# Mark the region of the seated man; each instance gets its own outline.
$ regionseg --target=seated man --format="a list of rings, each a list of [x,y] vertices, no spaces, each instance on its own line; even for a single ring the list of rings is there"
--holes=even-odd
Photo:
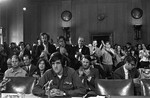
[[[91,59],[89,55],[86,55],[82,58],[81,63],[82,61],[82,66],[76,71],[78,72],[80,79],[81,77],[82,82],[86,88],[87,91],[92,91],[90,90],[94,91],[95,89],[95,79],[99,79],[100,77],[98,69],[94,68],[92,68],[90,62],[91,64]]]
[[[12,68],[7,69],[4,74],[4,78],[9,77],[25,77],[27,73],[26,72],[26,71],[21,68],[19,64],[20,60],[18,56],[17,55],[13,55],[11,59],[13,60],[11,62]]]
[[[130,56],[127,56],[125,57],[123,66],[122,66],[115,70],[114,75],[113,73],[113,78],[116,79],[133,79],[135,86],[135,90],[134,91],[135,95],[140,95],[141,91],[140,93],[139,77],[140,75],[137,69],[136,68],[136,61],[134,57],[129,55]]]
[[[30,55],[24,55],[23,57],[24,65],[26,66],[21,67],[27,72],[26,76],[31,77],[35,76],[34,75],[37,71],[37,67],[31,63],[32,60]]]
[[[46,71],[44,75],[40,78],[39,82],[35,86],[32,92],[33,92],[34,95],[41,96],[47,95],[52,97],[59,96],[82,96],[86,94],[86,91],[82,83],[75,70],[69,67],[64,66],[65,64],[65,62],[62,55],[60,53],[56,52],[52,54],[50,58],[50,63],[52,66],[52,68]]]
[[[115,70],[115,72],[113,74],[113,78],[116,79],[131,79],[138,78],[139,77],[139,73],[137,69],[134,67],[136,67],[135,64],[136,66],[136,61],[134,57],[132,56],[127,56],[125,57],[125,61],[124,65]]]

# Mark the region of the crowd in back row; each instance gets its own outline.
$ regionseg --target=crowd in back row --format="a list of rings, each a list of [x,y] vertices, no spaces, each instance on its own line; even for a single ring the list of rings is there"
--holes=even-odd
[[[131,43],[127,43],[124,47],[117,44],[115,44],[112,48],[109,42],[105,42],[101,41],[101,45],[97,48],[97,42],[95,39],[92,44],[86,45],[84,45],[84,38],[79,36],[78,40],[78,44],[74,45],[66,43],[66,41],[65,37],[61,36],[58,37],[58,45],[49,42],[50,36],[46,33],[41,33],[39,39],[37,39],[37,44],[33,44],[33,46],[32,47],[30,43],[20,42],[18,46],[14,42],[10,43],[10,46],[5,43],[2,45],[0,45],[0,72],[3,73],[9,68],[11,67],[11,58],[13,55],[17,55],[21,61],[19,65],[22,66],[27,66],[23,58],[25,55],[29,56],[29,60],[30,59],[32,64],[38,67],[38,62],[41,58],[46,60],[48,62],[49,59],[51,54],[57,51],[59,52],[66,57],[66,65],[78,70],[82,64],[81,60],[84,55],[90,55],[92,65],[98,68],[102,78],[112,78],[111,76],[112,72],[116,70],[118,68],[123,65],[124,61],[123,63],[124,58],[128,55],[132,55],[136,60],[136,68],[147,68],[149,67],[150,55],[149,47],[147,47],[143,44],[139,44],[136,46],[132,46],[132,44]]]

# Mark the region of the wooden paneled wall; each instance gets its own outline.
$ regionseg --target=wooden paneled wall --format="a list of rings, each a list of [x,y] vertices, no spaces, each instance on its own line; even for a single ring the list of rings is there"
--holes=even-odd
[[[11,37],[9,37],[10,42],[11,41],[12,33],[11,35],[12,30],[16,28],[16,25],[22,25],[20,24],[16,24],[16,21],[21,21],[23,21],[24,32],[23,36],[23,40],[31,43],[36,41],[36,39],[40,33],[41,32],[47,32],[56,43],[57,41],[57,36],[61,35],[65,35],[63,33],[62,27],[65,26],[70,26],[71,28],[71,35],[73,44],[77,44],[77,39],[79,36],[83,36],[85,38],[86,44],[91,43],[91,35],[94,34],[109,33],[113,33],[113,43],[124,44],[127,42],[130,42],[134,44],[139,43],[144,43],[149,44],[150,40],[149,38],[150,36],[149,31],[150,33],[150,27],[149,29],[150,23],[150,12],[149,14],[150,8],[150,0],[43,0],[43,2],[40,2],[40,0],[33,0],[33,2],[26,2],[27,9],[26,12],[22,13],[23,17],[22,20],[20,20],[21,16],[15,17],[13,11],[11,14],[9,20],[9,27],[8,25],[9,32],[7,32]],[[140,7],[139,8],[143,9],[144,14],[141,20],[140,21],[142,21],[142,39],[138,42],[134,40],[135,33],[134,32],[133,27],[133,23],[139,21],[134,19],[131,16],[131,10],[136,7]],[[73,17],[72,17],[71,21],[67,22],[62,21],[61,18],[61,14],[63,10],[68,10],[72,12]],[[98,15],[104,15],[107,17],[101,21],[100,22],[97,18]],[[22,28],[18,29],[21,30]],[[24,6],[23,4],[22,7]]]

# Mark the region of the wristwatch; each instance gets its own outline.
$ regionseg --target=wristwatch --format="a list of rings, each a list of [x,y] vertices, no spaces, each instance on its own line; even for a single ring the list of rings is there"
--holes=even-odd
[[[66,93],[64,91],[63,96],[66,96]]]

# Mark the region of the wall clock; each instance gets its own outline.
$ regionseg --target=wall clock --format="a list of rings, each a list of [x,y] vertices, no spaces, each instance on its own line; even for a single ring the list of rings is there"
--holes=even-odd
[[[133,10],[132,8],[131,15],[134,19],[138,19],[142,17],[143,15],[143,10],[139,8],[134,8]]]
[[[71,12],[66,10],[67,11],[63,11],[61,14],[61,18],[62,20],[68,22],[66,21],[70,21],[72,17],[72,13]]]

